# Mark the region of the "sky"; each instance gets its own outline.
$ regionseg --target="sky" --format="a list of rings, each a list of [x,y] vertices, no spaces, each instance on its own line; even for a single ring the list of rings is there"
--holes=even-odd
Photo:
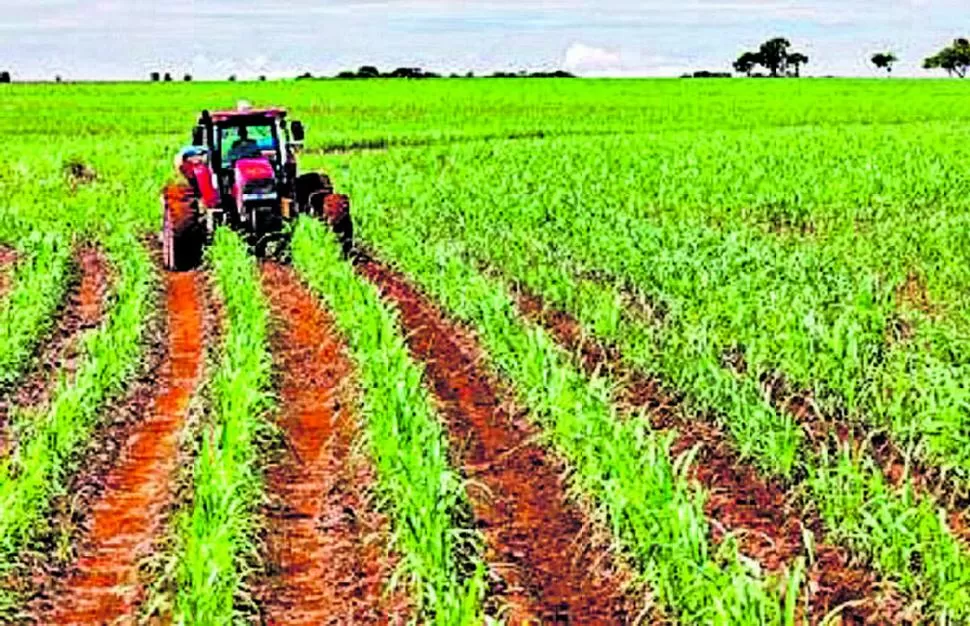
[[[673,76],[699,69],[727,71],[739,54],[774,36],[784,36],[811,58],[805,75],[878,76],[867,60],[875,52],[891,50],[901,59],[894,76],[934,76],[921,68],[922,60],[959,36],[970,36],[969,0],[407,0],[0,0],[0,70],[9,70],[15,79],[40,80],[60,75],[66,80],[144,79],[153,71],[207,78],[291,77],[307,71],[319,76],[367,64],[388,70],[404,65],[448,73],[566,69],[582,76]]]

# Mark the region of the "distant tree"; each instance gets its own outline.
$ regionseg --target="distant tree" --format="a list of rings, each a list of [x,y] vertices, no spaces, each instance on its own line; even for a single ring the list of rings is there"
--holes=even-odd
[[[161,78],[161,74],[160,73],[156,71],[157,72],[151,72],[150,77],[151,82],[159,82]]]
[[[892,52],[885,52],[883,53],[876,53],[871,57],[871,61],[874,66],[879,69],[885,69],[889,75],[891,75],[894,63],[898,61],[898,59]]]
[[[784,74],[787,68],[789,53],[789,49],[791,45],[790,41],[784,38],[779,37],[770,40],[762,44],[759,51],[760,57],[759,63],[769,70],[772,77],[776,77]]]
[[[356,79],[358,76],[356,72],[350,71],[341,71],[337,76],[338,79]]]
[[[729,72],[717,72],[702,70],[700,71],[696,71],[691,74],[685,74],[684,77],[687,78],[731,78],[732,74]]]
[[[375,66],[361,66],[356,74],[360,78],[376,78],[380,76],[380,72],[378,70]]]
[[[228,81],[231,82],[236,82],[237,78],[238,77],[234,74],[228,77]]]
[[[574,78],[574,75],[564,70],[557,70],[553,71],[546,71],[534,72],[528,75],[529,78]]]
[[[800,77],[800,69],[802,65],[807,65],[809,62],[809,57],[801,52],[796,52],[789,55],[787,59],[788,64],[794,68],[794,75],[796,78]]]
[[[473,71],[468,71],[465,76],[467,78],[474,78],[475,76],[475,75]]]
[[[191,82],[193,79],[192,75],[190,74],[184,74],[183,79],[184,82]]]
[[[164,82],[172,82],[173,79],[171,73],[167,72],[164,75],[164,79],[163,77]]]
[[[392,78],[402,78],[413,79],[422,77],[422,70],[419,68],[399,67],[386,76]],[[362,77],[364,77],[362,71],[361,73]]]
[[[260,75],[258,78],[260,82],[266,82],[267,80],[267,76],[265,75]]]
[[[791,45],[789,40],[781,37],[777,37],[763,43],[757,52],[745,52],[734,62],[733,67],[737,72],[745,74],[750,77],[755,76],[753,72],[754,68],[759,65],[767,69],[772,77],[789,76],[800,77],[800,67],[808,63],[810,58],[799,52],[790,51]],[[789,74],[788,67],[794,68],[794,72]]]
[[[742,73],[749,77],[751,76],[753,70],[756,66],[761,64],[761,58],[759,53],[751,52],[744,52],[734,63],[733,66],[738,73]]]
[[[11,75],[9,71],[0,71],[0,84],[7,84],[11,83]]]
[[[308,71],[296,77],[298,81],[299,80],[303,80],[312,79],[313,77],[312,73]]]
[[[57,83],[61,83],[63,80],[61,76],[60,75],[56,75],[55,78],[55,82]]]
[[[943,49],[935,55],[925,59],[923,67],[926,69],[945,69],[950,76],[955,74],[960,78],[966,77],[970,71],[970,40],[963,38],[955,39],[952,45]]]

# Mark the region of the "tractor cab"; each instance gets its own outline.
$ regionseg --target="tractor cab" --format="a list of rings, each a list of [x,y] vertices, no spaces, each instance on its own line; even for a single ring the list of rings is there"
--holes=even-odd
[[[296,150],[303,143],[303,125],[299,121],[287,122],[286,111],[278,108],[256,109],[241,106],[238,110],[213,112],[203,111],[193,134],[193,144],[205,147],[209,154],[209,165],[216,179],[224,208],[237,211],[250,203],[274,203],[289,196],[296,176]]]

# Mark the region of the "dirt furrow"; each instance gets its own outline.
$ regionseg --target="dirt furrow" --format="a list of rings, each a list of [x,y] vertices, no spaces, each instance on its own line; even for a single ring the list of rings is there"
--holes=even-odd
[[[866,452],[872,456],[888,483],[897,488],[910,487],[918,497],[932,497],[944,507],[951,532],[966,545],[970,547],[970,494],[966,485],[940,467],[934,467],[917,458],[909,457],[898,443],[885,431],[872,432],[863,426],[835,416],[824,415],[809,392],[791,392],[780,376],[776,376],[764,384],[774,409],[788,413],[801,425],[812,445],[818,450],[826,449],[831,453],[838,453],[838,446],[847,446],[853,450]]]
[[[887,619],[894,610],[889,598],[877,598],[874,573],[852,564],[846,551],[824,541],[821,520],[814,513],[796,510],[793,506],[794,497],[777,483],[764,480],[753,467],[742,462],[728,435],[710,422],[688,419],[678,408],[678,402],[657,383],[624,363],[618,351],[585,333],[578,322],[568,314],[549,307],[537,296],[520,290],[517,300],[520,309],[526,317],[542,325],[567,349],[579,354],[584,367],[589,371],[607,371],[622,383],[623,402],[631,407],[648,409],[648,417],[656,429],[673,429],[677,432],[671,451],[675,455],[697,447],[700,453],[691,469],[691,477],[704,487],[708,494],[705,511],[712,523],[713,540],[720,542],[728,532],[737,539],[741,552],[757,561],[768,571],[780,571],[801,556],[807,555],[805,532],[813,536],[815,561],[809,569],[808,603],[812,620],[817,621],[840,605],[843,623],[852,624]]]
[[[372,470],[351,451],[358,429],[354,413],[352,367],[331,319],[294,275],[293,270],[274,263],[262,265],[263,288],[270,301],[275,326],[271,344],[278,372],[281,410],[278,421],[289,446],[282,458],[267,470],[267,487],[277,500],[269,511],[268,562],[272,576],[262,594],[266,623],[283,625],[372,624],[403,621],[408,608],[401,597],[383,595],[393,567],[384,554],[387,522],[370,507],[364,490],[373,482]]]
[[[577,506],[567,500],[561,480],[562,467],[534,442],[536,433],[522,416],[512,411],[497,383],[477,364],[482,352],[469,332],[449,321],[431,302],[401,276],[380,263],[366,257],[359,260],[357,270],[381,289],[383,296],[398,306],[411,352],[426,365],[426,370],[444,415],[451,445],[469,479],[485,487],[469,491],[474,513],[487,541],[487,562],[501,581],[494,590],[511,607],[510,623],[622,624],[633,620],[641,605],[627,593],[629,576],[602,546],[589,540],[589,522]]]
[[[4,245],[0,245],[0,299],[5,296],[11,285],[11,280],[14,266],[17,259],[16,251]]]
[[[96,247],[83,247],[76,252],[75,259],[79,272],[79,278],[71,289],[54,328],[51,332],[49,338],[40,348],[36,364],[25,377],[6,393],[0,395],[0,455],[6,453],[15,443],[8,428],[9,413],[13,406],[34,407],[48,402],[59,374],[68,376],[74,372],[80,348],[80,339],[84,331],[97,326],[103,317],[106,297],[110,278],[110,267],[104,254]]]
[[[201,373],[203,358],[203,279],[199,273],[178,273],[165,276],[169,341],[148,413],[129,430],[118,460],[103,478],[103,490],[91,504],[87,527],[79,539],[78,556],[70,572],[55,585],[40,622],[55,624],[133,624],[143,593],[138,574],[139,560],[150,554],[163,529],[165,511],[171,500],[179,461],[178,437]]]

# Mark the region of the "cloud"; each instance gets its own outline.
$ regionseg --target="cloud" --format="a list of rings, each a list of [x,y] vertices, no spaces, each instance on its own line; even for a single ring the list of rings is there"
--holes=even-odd
[[[580,74],[587,73],[599,74],[618,71],[621,66],[621,56],[617,53],[606,49],[591,46],[578,42],[573,44],[566,50],[563,66],[568,71]]]

